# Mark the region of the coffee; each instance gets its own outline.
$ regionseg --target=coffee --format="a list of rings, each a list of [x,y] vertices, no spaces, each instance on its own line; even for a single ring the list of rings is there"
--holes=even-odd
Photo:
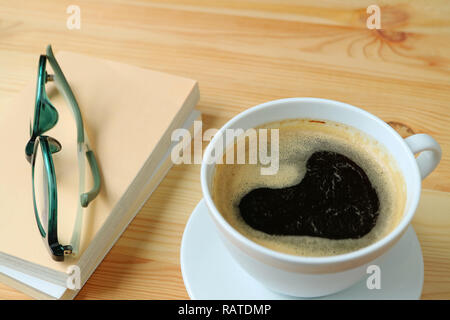
[[[327,256],[350,252],[369,245],[386,236],[400,221],[405,203],[405,194],[403,178],[387,151],[372,138],[353,128],[337,123],[303,119],[296,119],[270,123],[258,128],[279,129],[279,171],[274,175],[260,175],[261,164],[218,164],[214,175],[213,186],[213,199],[216,206],[227,222],[246,237],[264,246],[282,252],[305,256]]]

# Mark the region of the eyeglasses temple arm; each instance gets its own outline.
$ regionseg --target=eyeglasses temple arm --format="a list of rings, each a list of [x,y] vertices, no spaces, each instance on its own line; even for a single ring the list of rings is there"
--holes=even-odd
[[[59,65],[54,56],[51,45],[48,45],[46,51],[47,58],[54,72],[54,80],[58,87],[60,86],[61,91],[71,107],[75,118],[77,129],[77,143],[84,143],[85,139],[84,134],[84,129],[83,122],[81,114],[77,101]]]
[[[77,129],[77,143],[86,145],[86,154],[93,178],[94,182],[94,187],[88,192],[80,194],[80,199],[82,207],[87,207],[92,200],[97,196],[100,190],[101,183],[99,170],[97,162],[93,151],[88,148],[87,137],[85,134],[81,112],[75,97],[59,65],[54,56],[51,46],[50,44],[47,48],[46,52],[48,60],[54,71],[54,80],[61,88],[61,90],[66,99],[69,103],[71,107],[75,118]]]
[[[98,194],[100,190],[101,182],[100,178],[100,174],[97,162],[93,151],[91,150],[87,150],[86,154],[92,175],[93,176],[94,184],[92,188],[89,192],[83,193],[80,197],[82,207],[87,207],[92,200],[95,199]]]

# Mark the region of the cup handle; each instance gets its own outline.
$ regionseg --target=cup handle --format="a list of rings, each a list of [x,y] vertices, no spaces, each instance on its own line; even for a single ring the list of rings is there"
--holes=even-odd
[[[421,176],[422,180],[430,174],[437,166],[440,161],[442,155],[442,151],[440,146],[436,140],[427,134],[416,134],[406,138],[405,141],[411,150],[413,154],[421,153],[416,159],[417,163]]]

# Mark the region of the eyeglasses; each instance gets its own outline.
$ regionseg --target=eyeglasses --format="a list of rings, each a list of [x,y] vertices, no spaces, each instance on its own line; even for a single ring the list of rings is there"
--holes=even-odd
[[[25,151],[26,157],[32,168],[33,204],[36,221],[40,233],[53,259],[57,261],[64,261],[65,255],[78,253],[82,225],[83,211],[98,194],[100,190],[100,174],[95,156],[89,145],[88,138],[84,128],[80,109],[71,89],[54,56],[51,46],[49,45],[46,51],[46,55],[40,55],[39,63],[34,114],[30,124],[30,139],[26,145]],[[61,245],[58,240],[57,223],[58,210],[57,187],[55,168],[52,155],[62,149],[61,144],[55,139],[43,134],[55,126],[58,121],[58,113],[48,97],[45,86],[48,81],[54,81],[58,90],[64,97],[71,110],[76,122],[77,132],[77,151],[79,178],[79,198],[76,217],[70,245]],[[93,177],[93,188],[85,193],[85,159],[87,159],[90,167],[90,171]],[[53,70],[54,74],[47,73],[46,68],[47,60]]]

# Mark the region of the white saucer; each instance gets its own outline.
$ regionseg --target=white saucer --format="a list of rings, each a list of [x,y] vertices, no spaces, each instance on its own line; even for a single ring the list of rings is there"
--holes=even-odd
[[[295,297],[281,295],[266,288],[246,273],[232,258],[218,236],[214,223],[209,215],[207,207],[202,199],[193,212],[184,231],[181,247],[181,268],[185,286],[191,299],[237,300],[270,299],[300,299]],[[366,277],[350,288],[335,294],[319,298],[320,299],[420,299],[424,276],[424,270],[422,254],[420,244],[411,225],[402,238],[391,250],[374,262],[381,270],[381,289],[375,289],[369,290],[366,285]]]

